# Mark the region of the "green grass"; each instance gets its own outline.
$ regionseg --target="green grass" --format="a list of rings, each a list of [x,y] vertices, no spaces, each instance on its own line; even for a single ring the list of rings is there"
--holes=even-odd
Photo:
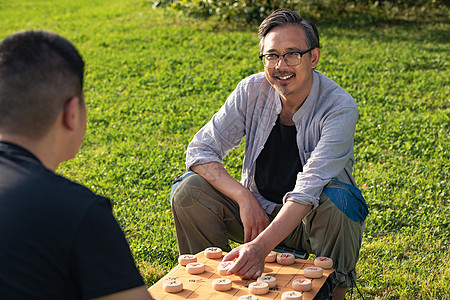
[[[258,56],[257,28],[235,29],[214,22],[182,18],[172,12],[152,9],[150,1],[67,1],[0,1],[0,38],[21,29],[42,28],[53,30],[73,41],[86,60],[86,96],[89,109],[87,135],[76,159],[60,165],[58,172],[87,186],[97,193],[111,198],[114,203],[114,213],[125,232],[137,262],[149,287],[176,264],[177,246],[169,200],[171,180],[184,170],[185,149],[193,135],[214,113],[241,79],[262,69]],[[450,24],[442,21],[434,21],[428,17],[426,22],[370,25],[357,25],[343,22],[318,24],[322,45],[322,54],[318,70],[336,81],[353,95],[360,109],[360,118],[357,128],[355,146],[356,163],[354,172],[357,182],[361,185],[370,209],[358,266],[358,286],[366,299],[449,299],[450,289],[450,150],[450,86],[449,82]],[[239,180],[243,147],[239,147],[226,158],[226,168]]]

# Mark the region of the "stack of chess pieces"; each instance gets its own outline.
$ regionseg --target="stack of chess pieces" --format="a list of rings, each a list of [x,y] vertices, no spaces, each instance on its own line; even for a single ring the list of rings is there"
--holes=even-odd
[[[317,257],[314,261],[314,267],[305,267],[303,275],[308,278],[299,278],[292,281],[292,291],[287,291],[282,294],[282,300],[302,300],[302,292],[310,291],[312,288],[312,283],[311,279],[323,277],[323,269],[330,269],[333,265],[333,261],[327,257]],[[270,288],[275,288],[277,284],[276,278],[272,276],[260,276],[257,281],[249,284],[248,288],[250,294],[239,297],[239,300],[253,300],[258,299],[255,295],[263,295],[269,292]],[[185,267],[188,274],[194,275],[203,273],[205,270],[205,264],[197,262],[197,257],[194,255],[180,255],[178,260],[181,265]],[[276,262],[281,265],[291,265],[295,263],[295,256],[290,253],[278,253],[273,251],[265,258],[265,262]],[[212,280],[212,286],[215,291],[229,291],[232,287],[232,281],[227,278],[220,278]],[[168,280],[163,285],[163,291],[170,293],[177,293],[183,291],[183,282],[176,280]],[[211,247],[204,250],[204,256],[209,259],[218,259],[223,257],[222,249],[215,247]],[[234,265],[234,261],[223,261],[217,266],[217,271],[220,276],[226,276],[230,268]]]

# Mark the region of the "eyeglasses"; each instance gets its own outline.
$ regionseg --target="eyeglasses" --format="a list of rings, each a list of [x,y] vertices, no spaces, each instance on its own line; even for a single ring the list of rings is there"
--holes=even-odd
[[[282,55],[280,55],[272,53],[268,54],[261,54],[259,57],[262,61],[265,67],[270,68],[275,68],[277,65],[279,61],[280,57],[283,57],[285,63],[289,66],[295,66],[301,64],[301,60],[303,55],[311,51],[314,48],[311,48],[305,51],[288,52]]]

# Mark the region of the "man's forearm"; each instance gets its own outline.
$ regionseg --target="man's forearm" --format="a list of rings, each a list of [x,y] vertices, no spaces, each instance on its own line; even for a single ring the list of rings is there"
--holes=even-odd
[[[235,201],[239,204],[241,199],[245,199],[250,196],[251,192],[232,177],[225,169],[221,163],[215,162],[211,162],[203,164],[190,167],[192,170],[201,176],[207,181],[216,189],[222,193]]]
[[[261,244],[264,248],[266,253],[270,252],[273,249],[281,242],[296,228],[311,209],[313,207],[310,205],[305,205],[290,201],[289,201],[284,204],[282,208],[276,217],[264,231],[259,234],[259,236],[251,243],[257,243]]]

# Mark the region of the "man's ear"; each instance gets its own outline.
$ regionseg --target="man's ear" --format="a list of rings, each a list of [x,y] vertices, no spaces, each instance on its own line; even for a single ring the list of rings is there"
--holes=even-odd
[[[64,107],[62,119],[63,123],[66,128],[70,130],[74,130],[79,119],[78,115],[80,112],[80,104],[79,106],[80,98],[78,97],[71,97],[66,103]]]
[[[313,48],[315,49],[311,50],[311,66],[313,69],[316,68],[319,62],[320,54],[320,48]]]

